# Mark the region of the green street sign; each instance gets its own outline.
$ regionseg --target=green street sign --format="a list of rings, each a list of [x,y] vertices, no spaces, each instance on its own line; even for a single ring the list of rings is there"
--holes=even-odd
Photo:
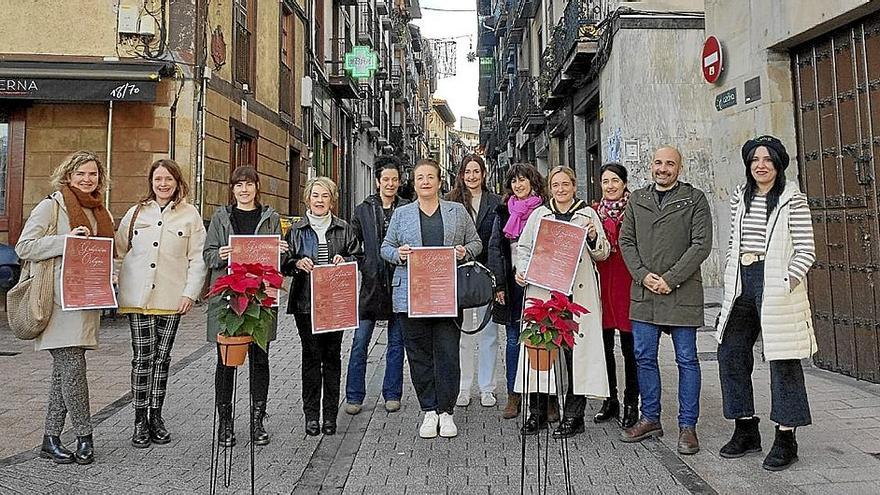
[[[369,79],[373,76],[373,72],[378,69],[378,57],[375,51],[366,46],[359,45],[353,47],[352,51],[344,54],[344,69],[350,72],[351,76],[359,80],[364,80]]]

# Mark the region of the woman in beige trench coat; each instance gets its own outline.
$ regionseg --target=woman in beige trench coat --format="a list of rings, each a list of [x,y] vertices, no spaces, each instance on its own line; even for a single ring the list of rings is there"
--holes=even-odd
[[[525,297],[535,297],[545,300],[551,297],[548,290],[525,282],[524,276],[530,261],[539,223],[544,217],[568,222],[585,228],[588,233],[573,284],[573,301],[587,308],[589,312],[576,318],[579,328],[573,349],[564,351],[567,388],[565,394],[563,420],[553,433],[555,438],[568,438],[584,431],[584,415],[587,397],[603,399],[609,397],[609,391],[602,336],[602,311],[598,275],[595,262],[604,260],[610,255],[610,247],[597,213],[584,202],[575,197],[576,183],[575,173],[569,168],[558,166],[550,170],[547,179],[551,199],[547,205],[537,208],[531,215],[520,237],[517,260],[517,282],[527,287]],[[530,370],[527,353],[521,351],[515,388],[519,392],[542,392],[530,394],[529,416],[522,428],[522,435],[532,435],[547,427],[547,408],[548,394],[556,394],[555,365],[548,376]],[[528,391],[524,390],[523,369],[529,369]]]
[[[92,427],[90,423],[89,395],[86,371],[85,350],[97,348],[97,333],[100,321],[101,310],[61,311],[61,261],[66,235],[113,237],[113,221],[103,204],[103,192],[107,183],[106,169],[94,154],[86,151],[78,151],[67,157],[54,172],[51,179],[55,192],[37,204],[23,227],[16,249],[18,256],[23,260],[35,262],[55,257],[54,308],[47,327],[35,341],[35,350],[49,350],[53,360],[52,377],[41,457],[48,458],[59,464],[90,464],[93,460]],[[77,442],[76,452],[66,450],[59,438],[69,412]],[[55,235],[46,235],[52,228],[56,228]]]

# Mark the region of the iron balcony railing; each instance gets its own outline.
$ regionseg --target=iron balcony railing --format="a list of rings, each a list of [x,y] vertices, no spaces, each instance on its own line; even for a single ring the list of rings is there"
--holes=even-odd
[[[240,24],[236,24],[235,39],[235,65],[234,69],[235,73],[235,80],[238,82],[248,84],[250,81],[251,67],[250,69],[251,53],[251,34],[245,26]]]
[[[375,18],[372,5],[369,0],[358,0],[358,8],[357,41],[362,44],[366,44],[372,47],[374,44],[374,38],[379,30],[375,29]]]
[[[579,40],[594,40],[598,38],[599,32],[598,25],[607,17],[611,4],[610,0],[569,0],[564,11],[560,25],[564,27],[561,39],[561,44],[557,46],[559,51],[558,56],[561,63],[565,61]]]
[[[331,38],[331,56],[326,62],[325,66],[328,76],[347,76],[347,73],[344,67],[344,62],[345,54],[352,51],[353,46],[349,38],[345,37],[346,38]]]

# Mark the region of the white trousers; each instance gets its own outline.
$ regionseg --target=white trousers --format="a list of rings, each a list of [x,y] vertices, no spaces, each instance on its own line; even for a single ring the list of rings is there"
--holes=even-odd
[[[478,383],[481,393],[495,391],[496,383],[495,371],[498,348],[498,337],[499,325],[491,321],[483,330],[474,335],[462,334],[460,341],[460,391],[469,393],[473,382],[475,354],[478,354]],[[462,327],[466,330],[475,329],[481,323],[488,306],[464,310]]]

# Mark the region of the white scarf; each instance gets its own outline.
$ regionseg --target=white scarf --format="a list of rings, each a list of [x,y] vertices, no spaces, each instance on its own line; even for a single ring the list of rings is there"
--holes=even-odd
[[[326,233],[332,221],[332,214],[329,212],[323,216],[316,216],[307,210],[306,214],[311,227],[316,232],[319,244],[326,244]]]

